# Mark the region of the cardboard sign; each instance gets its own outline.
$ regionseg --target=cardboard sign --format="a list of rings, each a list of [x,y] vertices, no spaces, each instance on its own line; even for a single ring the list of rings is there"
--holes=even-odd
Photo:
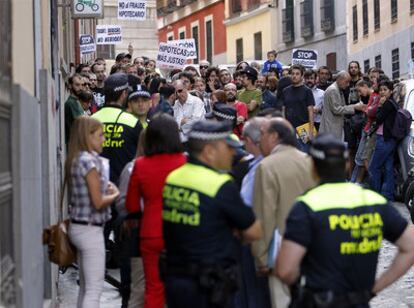
[[[109,45],[118,44],[122,43],[122,30],[121,26],[115,25],[97,25],[96,28],[96,44],[99,45]]]
[[[72,17],[75,18],[103,18],[103,0],[76,0],[72,1]]]
[[[315,69],[317,68],[317,64],[318,52],[315,50],[295,49],[293,49],[292,54],[292,65],[299,64],[307,68],[311,69]]]
[[[135,20],[139,21],[146,20],[146,1],[140,1],[118,0],[118,19],[123,20]]]
[[[96,45],[94,39],[91,35],[80,35],[80,39],[79,43],[80,49],[80,54],[83,55],[95,52],[96,50]]]
[[[194,38],[190,38],[192,39],[188,39],[176,40],[168,41],[167,44],[176,45],[187,49],[188,51],[188,55],[187,59],[196,59],[198,58],[197,53],[196,46]]]
[[[177,45],[173,45],[166,43],[160,43],[157,58],[157,66],[167,68],[183,68],[188,58],[188,49]]]

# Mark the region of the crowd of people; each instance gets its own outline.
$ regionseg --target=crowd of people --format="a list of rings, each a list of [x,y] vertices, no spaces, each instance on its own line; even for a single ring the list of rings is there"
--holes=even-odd
[[[263,68],[255,63],[240,62],[234,72],[213,66],[207,61],[201,61],[198,67],[189,65],[182,70],[171,70],[168,76],[162,76],[154,61],[144,57],[132,58],[130,54],[120,53],[111,69],[107,70],[105,60],[98,58],[91,64],[80,64],[68,81],[70,95],[65,104],[65,127],[68,150],[66,174],[70,189],[70,238],[78,250],[80,281],[78,307],[98,307],[103,288],[105,268],[109,261],[105,251],[110,245],[110,234],[114,231],[117,250],[116,266],[120,266],[122,307],[169,308],[198,307],[289,307],[317,307],[317,293],[326,302],[324,307],[366,307],[372,296],[400,277],[414,263],[412,229],[389,204],[394,198],[394,154],[401,137],[395,134],[394,126],[402,101],[393,92],[395,84],[381,69],[373,67],[364,75],[358,62],[352,60],[345,71],[333,72],[324,65],[313,71],[300,65],[282,66],[275,51],[269,51]],[[397,261],[375,284],[375,269],[382,237],[395,243],[407,257]],[[366,241],[369,249],[353,249],[351,244]],[[298,287],[304,287],[308,292],[294,293]],[[306,293],[306,306],[298,299]],[[362,260],[357,269],[349,267]],[[348,303],[351,292],[356,300]],[[334,202],[341,204],[339,214]],[[339,240],[340,254],[334,243]]]

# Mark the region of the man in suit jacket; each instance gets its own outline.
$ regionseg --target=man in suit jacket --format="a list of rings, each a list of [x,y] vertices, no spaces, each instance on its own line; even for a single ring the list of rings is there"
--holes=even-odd
[[[345,98],[343,92],[343,90],[349,86],[351,79],[349,73],[345,71],[340,71],[337,76],[336,82],[329,86],[325,92],[322,115],[319,132],[322,133],[330,133],[340,140],[344,140],[344,133],[343,129],[344,125],[344,116],[347,115],[354,114],[356,110],[363,110],[364,106],[363,102],[351,105],[346,105]]]
[[[285,227],[285,220],[296,198],[310,188],[316,184],[311,176],[311,160],[306,154],[296,149],[296,140],[294,128],[287,120],[280,118],[275,118],[265,121],[261,128],[261,134],[260,147],[264,158],[257,167],[254,184],[253,203],[253,208],[257,218],[261,220],[263,225],[264,237],[252,244],[252,250],[259,272],[264,275],[269,275],[269,285],[273,308],[286,308],[289,303],[289,297],[287,289],[275,276],[271,275],[272,270],[269,266],[268,254],[275,230],[278,229],[279,233],[283,234]]]

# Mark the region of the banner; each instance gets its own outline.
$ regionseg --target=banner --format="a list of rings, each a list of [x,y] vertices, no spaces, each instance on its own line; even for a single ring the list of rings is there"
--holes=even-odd
[[[188,55],[187,59],[196,59],[198,58],[197,53],[196,46],[194,38],[192,38],[188,39],[176,40],[168,41],[167,44],[176,45],[181,46],[179,47],[187,48],[188,52],[189,55]]]
[[[141,21],[146,20],[146,0],[136,1],[130,0],[132,1],[126,0],[118,0],[118,19],[123,20],[132,20]]]
[[[97,25],[96,28],[96,44],[99,45],[109,45],[118,44],[122,43],[122,31],[121,26],[115,25]]]
[[[167,68],[183,68],[188,58],[188,52],[187,48],[181,47],[177,45],[174,45],[166,43],[160,43],[157,58],[157,66]]]
[[[96,45],[94,39],[91,35],[80,35],[80,39],[79,43],[80,47],[80,54],[83,55],[95,52],[96,50]]]
[[[103,0],[76,0],[72,1],[72,17],[75,18],[103,18]]]
[[[315,69],[317,68],[317,64],[318,52],[315,50],[294,49],[293,49],[292,54],[292,65],[299,64],[307,68],[311,69]]]

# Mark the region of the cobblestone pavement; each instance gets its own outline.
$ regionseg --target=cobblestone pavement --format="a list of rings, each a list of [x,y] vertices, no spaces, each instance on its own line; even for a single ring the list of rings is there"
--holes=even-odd
[[[371,301],[371,307],[376,308],[414,308],[414,267],[397,282],[379,294],[376,298]],[[74,269],[69,269],[64,275],[60,275],[59,284],[59,293],[60,303],[59,308],[71,308],[76,307],[76,303],[78,288],[76,281],[77,277],[77,273]],[[120,307],[121,303],[121,299],[117,290],[107,283],[105,283],[105,288],[101,300],[101,308],[107,308]],[[384,241],[380,254],[378,269],[379,274],[388,268],[397,250],[392,244]],[[408,221],[409,215],[407,210],[404,205],[396,202],[395,206]],[[119,270],[110,270],[110,274],[119,280]]]

